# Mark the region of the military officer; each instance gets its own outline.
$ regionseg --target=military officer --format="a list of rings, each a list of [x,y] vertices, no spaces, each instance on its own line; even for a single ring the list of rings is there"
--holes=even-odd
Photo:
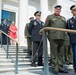
[[[76,30],[76,5],[74,5],[70,7],[70,9],[73,15],[74,16],[67,21],[67,25],[68,29]],[[69,33],[70,41],[72,47],[73,55],[73,59],[74,65],[73,63],[74,67],[74,71],[76,72],[76,33]]]
[[[52,63],[51,61],[52,68],[52,72],[56,74],[60,73],[58,72],[64,73],[68,73],[68,72],[64,70],[63,65],[63,61],[64,63],[63,59],[64,53],[63,55],[64,50],[64,46],[65,34],[64,32],[51,30],[48,32],[50,43],[51,49],[50,53],[51,51],[51,59]],[[64,28],[65,30],[66,26],[66,19],[62,16],[60,14],[62,6],[60,5],[56,5],[58,6],[55,6],[54,14],[47,16],[44,26],[47,27],[51,27],[60,28]]]
[[[4,17],[3,22],[0,26],[0,29],[7,34],[8,34],[9,25],[7,25],[7,21]],[[3,34],[2,35],[2,44],[6,45],[7,43],[7,36]]]
[[[42,60],[43,48],[41,47],[43,47],[41,42],[41,45],[39,49],[40,42],[42,41],[42,35],[39,34],[40,29],[42,29],[44,24],[40,19],[41,15],[41,13],[42,12],[38,11],[34,13],[34,15],[36,18],[36,19],[31,21],[29,27],[29,32],[31,36],[31,40],[33,41],[33,50],[32,55],[33,61],[32,62],[32,66],[37,66],[36,64],[37,60],[37,57],[36,54],[38,48],[38,66],[41,66],[43,65]]]
[[[27,23],[25,27],[24,32],[25,38],[27,38],[28,51],[29,55],[33,54],[32,53],[32,46],[31,48],[32,45],[31,36],[28,31],[29,25],[29,23]],[[35,17],[30,17],[29,19],[30,21],[35,19],[33,18]]]

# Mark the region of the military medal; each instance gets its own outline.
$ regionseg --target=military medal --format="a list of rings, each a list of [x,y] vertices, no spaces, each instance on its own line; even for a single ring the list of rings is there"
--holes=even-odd
[[[72,29],[74,27],[72,24]]]
[[[35,21],[34,24],[34,28],[36,28],[37,23]]]
[[[74,24],[74,21],[72,20],[69,21],[71,22],[69,23]]]
[[[71,27],[73,28],[74,26],[74,21],[72,20],[70,20]]]

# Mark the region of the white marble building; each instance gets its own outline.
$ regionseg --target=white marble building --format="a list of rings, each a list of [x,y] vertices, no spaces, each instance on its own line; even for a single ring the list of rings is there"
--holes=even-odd
[[[63,8],[62,9],[61,15],[65,16],[66,18],[67,19],[71,17],[72,16],[70,10],[69,9],[71,5],[76,4],[76,0],[0,0],[0,22],[1,24],[1,19],[5,17],[5,18],[9,18],[10,19],[9,17],[11,17],[8,13],[11,13],[9,14],[14,13],[15,15],[16,16],[12,16],[16,23],[16,25],[18,28],[18,40],[20,43],[20,45],[26,45],[26,39],[24,37],[24,28],[27,22],[29,22],[29,17],[33,16],[35,15],[33,15],[35,11],[39,10],[43,13],[42,14],[41,20],[44,21],[45,21],[47,15],[52,14],[54,9],[54,6],[58,4],[61,5],[62,5]],[[5,11],[6,13],[4,13]]]

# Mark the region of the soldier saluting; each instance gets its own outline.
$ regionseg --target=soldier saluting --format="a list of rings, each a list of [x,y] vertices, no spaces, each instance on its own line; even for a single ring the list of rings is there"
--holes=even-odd
[[[51,51],[51,55],[49,56],[51,56],[51,60],[52,62],[51,63],[52,67],[52,71],[54,74],[58,74],[59,72],[62,73],[68,73],[68,72],[64,70],[63,66],[63,62],[64,50],[64,44],[65,36],[65,32],[51,30],[49,32],[48,30],[48,35],[50,43],[51,48],[50,53]],[[60,14],[62,6],[60,5],[56,5],[58,6],[55,6],[54,14],[50,15],[46,18],[46,21],[44,26],[47,27],[51,27],[60,28],[64,28],[65,29],[67,25],[66,24],[66,19],[62,16]]]
[[[31,21],[29,27],[29,32],[31,36],[31,40],[33,41],[33,50],[32,54],[33,60],[31,66],[37,66],[36,64],[37,60],[36,61],[37,58],[36,53],[39,46],[40,42],[42,38],[42,35],[39,34],[39,32],[43,27],[44,23],[40,20],[41,16],[41,12],[39,11],[38,11],[34,13],[34,15],[36,18],[36,19]],[[40,66],[44,65],[42,63],[42,58],[43,50],[42,46],[43,48],[42,43],[38,51],[38,66]]]

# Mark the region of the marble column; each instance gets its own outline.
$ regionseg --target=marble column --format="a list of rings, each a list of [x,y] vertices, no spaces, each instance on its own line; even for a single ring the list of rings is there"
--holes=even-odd
[[[25,26],[28,20],[28,0],[20,0],[19,3],[19,27],[18,31],[19,29],[18,34],[20,45],[25,45],[25,43],[24,30]]]
[[[40,5],[42,14],[41,19],[44,23],[45,21],[45,20],[48,14],[48,0],[40,0]]]
[[[0,0],[0,25],[1,23],[1,18],[2,12],[1,14],[2,10],[2,0]]]

